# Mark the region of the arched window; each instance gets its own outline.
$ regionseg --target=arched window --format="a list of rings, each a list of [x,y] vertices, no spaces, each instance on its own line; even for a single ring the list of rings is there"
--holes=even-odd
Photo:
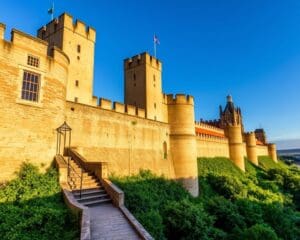
[[[163,149],[164,159],[167,159],[167,144],[165,140],[163,143]]]

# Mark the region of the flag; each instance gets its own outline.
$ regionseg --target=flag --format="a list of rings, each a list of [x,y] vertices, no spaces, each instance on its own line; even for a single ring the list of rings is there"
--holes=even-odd
[[[48,14],[53,14],[54,12],[53,5],[52,7],[48,9]]]
[[[154,43],[160,45],[160,42],[157,36],[155,34],[153,39]]]

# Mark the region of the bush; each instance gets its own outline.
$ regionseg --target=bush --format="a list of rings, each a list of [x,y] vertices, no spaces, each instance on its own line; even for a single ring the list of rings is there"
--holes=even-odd
[[[0,192],[0,233],[1,239],[40,239],[76,239],[78,233],[76,220],[65,206],[60,192],[57,171],[51,168],[44,174],[40,174],[37,167],[30,164],[23,164],[17,178],[11,181],[7,184],[1,187]]]
[[[281,163],[276,164],[266,156],[262,161],[263,167],[257,167],[246,160],[246,174],[239,170],[228,158],[198,158],[200,196],[193,199],[179,183],[156,176],[148,171],[142,171],[139,175],[122,178],[114,178],[113,181],[125,191],[125,204],[152,235],[157,239],[221,239],[225,240],[248,239],[289,239],[293,240],[300,239],[300,213],[294,209],[299,206],[299,177],[300,171],[294,167],[290,167]]]
[[[195,239],[210,239],[214,234],[214,229],[212,226],[213,220],[203,209],[202,205],[198,204],[193,204],[187,200],[183,200],[179,202],[169,202],[166,206],[164,212],[164,222],[166,229],[166,235],[168,239],[183,239],[181,240],[187,239],[191,240]]]
[[[247,193],[247,189],[245,189],[242,183],[239,179],[235,177],[230,177],[225,175],[221,175],[219,176],[211,173],[207,175],[207,180],[208,182],[217,193],[228,199],[236,199],[240,197],[245,196]]]
[[[241,235],[235,239],[246,240],[279,240],[276,234],[273,229],[269,226],[265,224],[256,224],[245,230],[244,231]]]

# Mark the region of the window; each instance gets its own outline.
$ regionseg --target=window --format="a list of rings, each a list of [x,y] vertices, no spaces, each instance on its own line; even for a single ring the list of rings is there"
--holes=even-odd
[[[154,103],[154,108],[156,108],[156,103]]]
[[[81,51],[81,46],[79,45],[77,45],[77,52],[80,53]]]
[[[33,55],[28,55],[27,62],[28,65],[36,67],[39,67],[39,58],[37,57],[31,56]]]
[[[78,103],[78,97],[75,97],[74,100],[75,103]]]
[[[79,81],[77,79],[75,82],[75,86],[79,87],[77,86],[79,86]]]
[[[167,144],[164,140],[163,145],[163,151],[164,159],[167,159]]]
[[[31,101],[38,102],[39,94],[40,76],[37,74],[31,72],[25,71],[24,70],[23,78],[22,89],[22,93],[21,97],[22,99]]]
[[[155,75],[153,75],[153,76],[153,80],[155,83],[156,79]]]
[[[136,79],[136,74],[134,72],[133,77],[134,82]]]

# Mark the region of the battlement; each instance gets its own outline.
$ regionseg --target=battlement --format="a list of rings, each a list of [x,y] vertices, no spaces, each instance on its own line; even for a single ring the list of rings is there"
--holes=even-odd
[[[176,93],[175,98],[173,94],[168,94],[167,97],[167,104],[183,104],[194,105],[194,100],[193,96],[189,95],[181,94],[177,94]]]
[[[224,137],[221,137],[209,135],[207,134],[197,133],[196,135],[196,139],[198,140],[207,141],[214,142],[223,143],[227,143],[228,145],[228,139]]]
[[[46,39],[51,35],[57,31],[63,28],[69,29],[73,32],[78,34],[93,42],[95,42],[96,38],[96,32],[93,28],[86,25],[85,23],[80,20],[74,20],[72,16],[66,13],[63,13],[58,17],[39,29],[38,28],[37,35],[38,37],[42,39]]]
[[[217,126],[210,125],[200,121],[195,121],[195,126],[200,128],[216,132],[222,134],[224,134],[224,130],[221,128],[215,127]]]
[[[133,68],[138,66],[147,64],[161,71],[162,69],[162,65],[161,61],[150,55],[149,53],[145,52],[140,54],[139,54],[132,57],[124,60],[124,67],[125,71],[127,69]]]
[[[28,53],[30,53],[43,57],[48,57],[48,60],[56,62],[66,68],[69,65],[70,61],[68,56],[58,48],[52,46],[49,52],[48,47],[48,42],[45,41],[38,38],[22,32],[16,29],[12,29],[11,34],[11,42],[7,41],[8,46],[13,47],[11,46],[16,46],[23,49]],[[5,26],[4,24],[0,24],[0,34],[2,29],[2,33],[4,36],[5,30]]]
[[[6,25],[0,22],[0,39],[4,39],[4,34],[6,29]]]
[[[102,109],[113,111],[118,113],[127,114],[132,116],[136,116],[142,118],[146,118],[145,110],[132,105],[119,103],[120,102],[113,102],[110,100],[102,98],[99,98],[98,108],[99,107]]]

